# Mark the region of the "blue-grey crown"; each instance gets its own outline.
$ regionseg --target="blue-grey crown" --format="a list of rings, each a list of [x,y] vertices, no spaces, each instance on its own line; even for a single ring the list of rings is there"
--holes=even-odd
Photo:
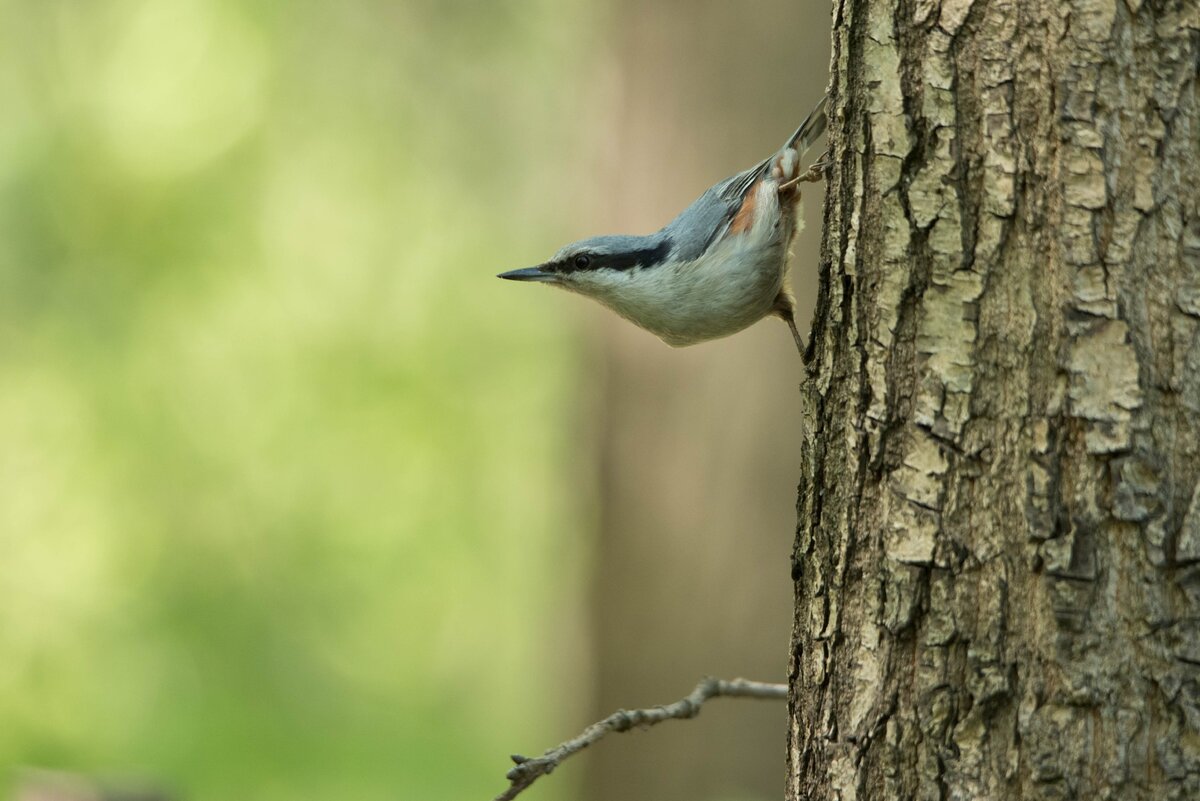
[[[623,271],[639,267],[644,268],[654,267],[668,260],[672,252],[673,244],[669,236],[661,231],[648,236],[612,235],[593,237],[570,244],[559,250],[546,266],[558,273],[570,273],[587,270],[608,270]]]

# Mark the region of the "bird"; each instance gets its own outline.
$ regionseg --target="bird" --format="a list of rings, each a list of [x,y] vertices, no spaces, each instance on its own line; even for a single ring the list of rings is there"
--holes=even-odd
[[[795,304],[787,274],[789,246],[797,228],[800,183],[821,180],[828,165],[826,153],[804,172],[800,170],[801,159],[827,127],[824,97],[777,152],[752,167],[713,185],[666,226],[649,235],[610,235],[587,238],[562,247],[550,259],[538,265],[499,273],[498,278],[553,285],[594,299],[674,347],[687,346],[731,335],[766,317],[777,316],[788,324],[803,361],[805,357],[804,341],[795,324]]]

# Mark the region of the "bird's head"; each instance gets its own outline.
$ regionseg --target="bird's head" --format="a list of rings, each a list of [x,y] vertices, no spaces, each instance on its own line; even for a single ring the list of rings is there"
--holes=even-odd
[[[627,281],[635,271],[655,267],[668,260],[672,250],[671,238],[660,232],[649,236],[631,236],[619,235],[594,237],[570,244],[562,248],[549,260],[536,266],[501,273],[498,277],[511,280],[549,283],[587,295],[602,296],[615,286]]]

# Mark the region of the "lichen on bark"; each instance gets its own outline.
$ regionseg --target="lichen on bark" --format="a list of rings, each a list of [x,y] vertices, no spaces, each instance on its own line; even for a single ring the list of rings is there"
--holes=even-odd
[[[834,4],[830,147],[834,162],[826,203],[821,287],[810,374],[802,389],[806,425],[793,569],[797,603],[790,666],[789,798],[1200,798],[1200,190],[1200,3],[1183,0],[841,0]]]

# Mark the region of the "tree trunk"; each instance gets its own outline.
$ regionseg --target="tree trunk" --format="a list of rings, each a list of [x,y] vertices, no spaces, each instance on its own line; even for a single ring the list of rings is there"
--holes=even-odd
[[[832,170],[826,205],[821,290],[810,371],[803,390],[806,424],[793,574],[797,598],[790,668],[789,799],[1200,798],[1200,91],[1197,87],[1200,17],[1195,0],[843,0],[835,6],[831,123]]]

